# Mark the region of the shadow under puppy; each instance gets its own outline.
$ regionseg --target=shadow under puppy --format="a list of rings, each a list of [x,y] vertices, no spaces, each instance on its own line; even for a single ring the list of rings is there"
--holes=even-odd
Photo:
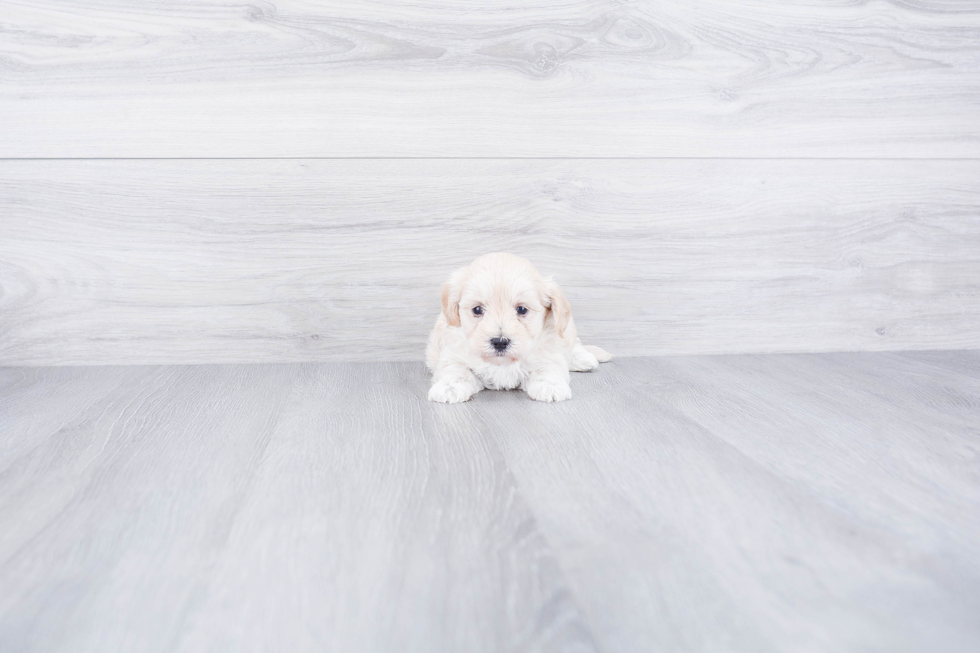
[[[433,383],[428,394],[428,400],[451,403],[466,401],[482,389],[522,389],[534,400],[549,402],[571,398],[570,371],[590,371],[613,357],[598,347],[581,345],[572,319],[570,307],[559,286],[549,278],[543,278],[529,261],[511,254],[491,253],[478,258],[469,266],[456,271],[442,287],[442,311],[428,340],[426,363],[433,375]]]

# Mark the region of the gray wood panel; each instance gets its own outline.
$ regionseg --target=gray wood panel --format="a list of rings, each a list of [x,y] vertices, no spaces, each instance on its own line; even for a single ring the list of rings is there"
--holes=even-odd
[[[618,359],[589,374],[572,375],[573,400],[549,406],[532,402],[521,392],[483,392],[467,404],[448,406],[424,401],[428,379],[421,363],[1,369],[0,378],[0,649],[22,651],[342,650],[346,651],[515,650],[690,651],[973,651],[980,636],[980,482],[976,465],[980,434],[980,358],[975,351]]]
[[[487,251],[504,250],[527,256],[566,288],[583,339],[619,355],[809,351],[980,348],[980,161],[505,160],[185,161],[0,161],[0,361],[7,364],[166,363],[421,359],[427,333],[439,311],[438,286],[451,271]]]
[[[716,0],[657,2],[584,1],[482,2],[477,10],[460,2],[279,2],[88,0],[6,0],[0,34],[0,157],[377,156],[557,156],[980,157],[980,3],[968,1],[758,3]]]

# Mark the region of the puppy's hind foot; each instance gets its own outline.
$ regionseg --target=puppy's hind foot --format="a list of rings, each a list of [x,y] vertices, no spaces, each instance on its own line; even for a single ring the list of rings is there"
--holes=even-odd
[[[584,349],[590,353],[601,363],[608,362],[613,359],[613,356],[604,350],[596,346],[584,346]]]
[[[599,367],[599,360],[590,352],[581,346],[577,346],[573,349],[570,361],[570,371],[579,372],[586,372],[591,371]]]

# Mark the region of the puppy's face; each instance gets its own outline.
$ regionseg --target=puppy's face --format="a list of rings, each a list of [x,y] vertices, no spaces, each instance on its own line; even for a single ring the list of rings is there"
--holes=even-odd
[[[565,325],[558,318],[565,303],[560,290],[554,283],[542,279],[535,268],[525,259],[505,254],[490,254],[476,260],[472,265],[457,272],[443,289],[443,305],[447,320],[451,326],[460,326],[466,335],[471,353],[490,363],[504,365],[520,360],[532,350],[547,327],[559,326],[562,331]]]

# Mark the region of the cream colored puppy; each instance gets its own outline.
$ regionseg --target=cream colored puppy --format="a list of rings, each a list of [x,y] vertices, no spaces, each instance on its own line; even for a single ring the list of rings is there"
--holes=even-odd
[[[428,394],[428,400],[451,403],[466,401],[482,389],[524,389],[532,399],[548,402],[571,398],[570,371],[590,371],[613,357],[600,348],[583,346],[577,336],[569,305],[557,283],[541,276],[528,260],[506,253],[491,253],[478,258],[469,266],[456,271],[442,287],[442,311],[429,338],[426,355],[427,365],[433,375],[433,383]]]

